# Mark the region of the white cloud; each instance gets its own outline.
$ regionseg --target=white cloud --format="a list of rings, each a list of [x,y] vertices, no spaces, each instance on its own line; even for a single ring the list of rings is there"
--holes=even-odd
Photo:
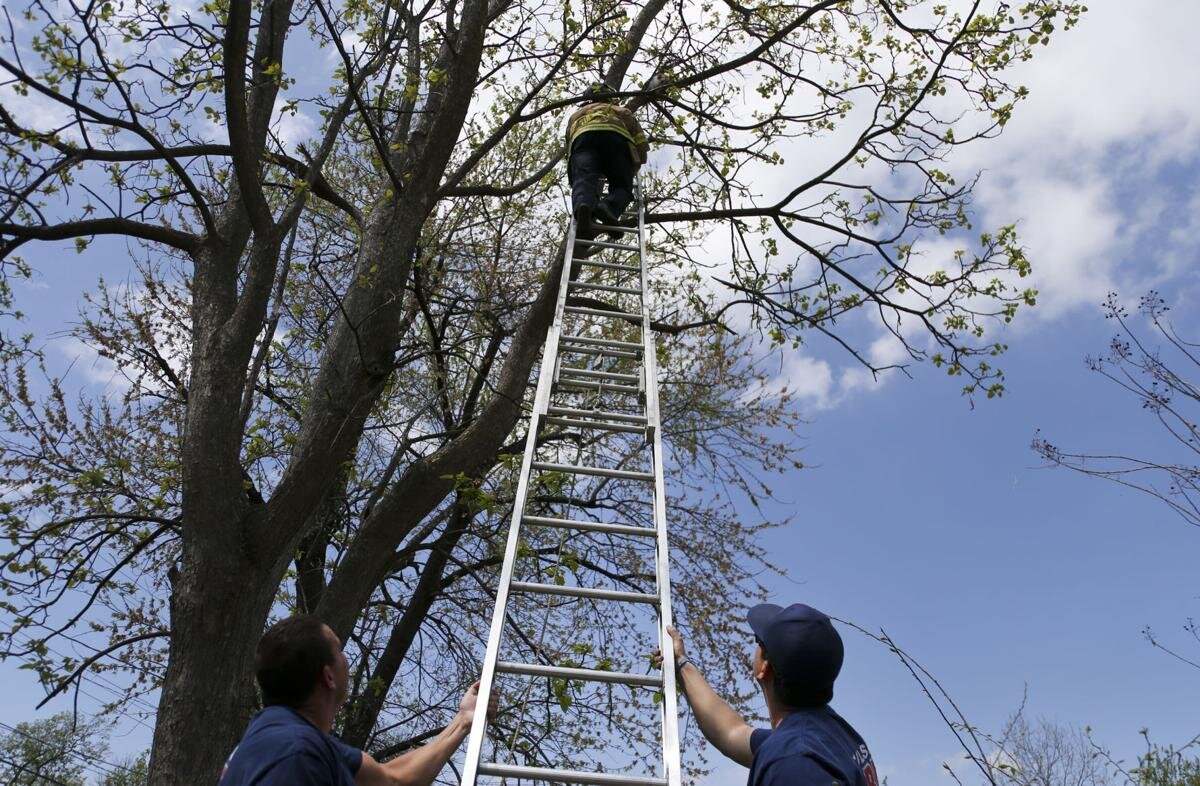
[[[1195,157],[1194,142],[1200,130],[1200,103],[1195,100],[1194,87],[1200,74],[1200,60],[1195,55],[1193,32],[1200,23],[1200,5],[1188,0],[1158,0],[1152,13],[1132,13],[1121,3],[1094,3],[1076,29],[1062,33],[1018,73],[1021,81],[1032,89],[1031,98],[1020,108],[1005,135],[1005,146],[1064,157],[1069,166],[1072,151],[1098,152],[1115,143],[1127,144],[1138,155]]]
[[[877,377],[867,368],[852,361],[836,371],[831,362],[804,354],[798,350],[781,351],[782,359],[779,372],[766,383],[766,394],[790,392],[806,410],[815,411],[831,409],[844,401],[847,396],[864,389],[876,389],[885,384],[894,374],[885,372]],[[910,358],[902,342],[889,332],[875,338],[867,347],[863,354],[866,360],[878,368],[904,363]]]
[[[54,348],[67,362],[71,370],[82,374],[85,382],[90,385],[101,387],[108,393],[118,393],[126,391],[131,387],[130,381],[121,371],[118,365],[111,360],[100,356],[97,350],[75,337],[69,336],[56,340],[53,344]]]
[[[275,113],[274,130],[280,141],[284,150],[288,152],[294,151],[297,145],[310,139],[319,126],[312,117],[301,110],[293,111],[280,111],[285,102],[281,97],[276,102]]]
[[[211,115],[205,114],[204,118],[199,118],[193,130],[197,133],[200,138],[207,142],[218,144],[229,144],[229,138],[228,127],[222,122],[218,122],[213,119]]]
[[[761,388],[745,390],[744,398],[748,399],[760,396],[775,396],[790,393],[811,409],[828,409],[836,403],[837,395],[833,368],[827,361],[811,357],[797,350],[779,352],[780,367],[778,373],[768,379]]]
[[[1038,307],[1022,312],[1012,328],[1040,330],[1083,309],[1095,310],[1109,290],[1135,295],[1193,270],[1198,259],[1194,239],[1200,228],[1200,192],[1193,185],[1200,160],[1200,106],[1191,87],[1200,81],[1200,58],[1196,58],[1189,33],[1200,24],[1200,4],[1183,0],[1159,0],[1153,14],[1131,14],[1120,4],[1094,4],[1076,29],[1060,33],[1050,46],[1018,70],[1013,81],[1031,88],[1031,97],[1020,105],[1002,137],[957,150],[951,163],[961,177],[979,170],[984,173],[976,191],[977,231],[989,231],[1013,221],[1034,268],[1032,279],[1010,282],[1039,289]],[[781,378],[790,381],[809,375],[805,391],[792,386],[817,410],[837,405],[853,392],[879,390],[893,374],[877,378],[849,359],[833,367],[821,360],[807,357],[785,365]],[[945,267],[961,240],[933,237],[917,244],[913,267],[919,273]],[[867,354],[874,364],[902,361],[903,347],[880,326]],[[801,159],[806,167],[816,165],[819,155],[809,151]]]
[[[349,55],[352,60],[364,51],[365,46],[362,34],[349,28],[340,35],[342,49]],[[332,65],[340,66],[344,64],[342,55],[335,46],[329,46],[327,52],[328,62]]]
[[[985,172],[977,193],[984,225],[990,228],[1017,220],[1019,236],[1034,265],[1034,285],[1041,291],[1033,322],[1058,320],[1077,308],[1095,308],[1108,290],[1140,291],[1195,264],[1193,241],[1200,199],[1187,190],[1192,178],[1171,178],[1196,166],[1200,144],[1200,107],[1190,87],[1200,80],[1200,60],[1195,57],[1189,33],[1200,23],[1200,5],[1186,0],[1160,0],[1154,14],[1131,14],[1119,4],[1094,4],[1077,29],[1063,33],[1018,72],[1018,81],[1030,87],[1031,97],[1019,107],[1001,139],[963,151],[954,158],[957,165]]]
[[[1020,242],[1027,247],[1035,268],[1030,282],[1042,295],[1034,313],[1042,320],[1058,318],[1075,307],[1096,305],[1115,284],[1119,245],[1118,229],[1125,220],[1115,203],[1112,186],[1101,177],[1083,175],[1077,178],[1045,177],[1022,173],[991,179],[980,186],[979,201],[986,215],[1008,222],[1017,222]]]
[[[810,401],[815,408],[824,409],[834,404],[835,390],[832,368],[828,362],[794,352],[788,355],[780,377],[788,389],[794,392],[799,398]]]
[[[860,364],[845,366],[838,375],[838,392],[836,400],[840,402],[852,393],[862,390],[876,391],[880,389],[895,376],[894,370],[885,371],[878,375]],[[911,357],[903,342],[889,331],[878,336],[868,347],[864,356],[873,367],[882,369],[911,362]],[[915,324],[900,332],[908,341],[917,342],[924,340],[924,329],[916,329]]]
[[[63,128],[62,136],[70,141],[77,142],[81,141],[76,127],[67,125],[70,121],[70,114],[66,107],[50,98],[31,90],[25,95],[19,94],[13,84],[0,86],[0,102],[13,116],[16,121],[25,127],[39,131],[46,131]],[[0,68],[0,76],[6,80],[12,78],[11,72]]]
[[[872,364],[879,367],[902,363],[911,358],[902,340],[890,333],[882,335],[872,342],[866,355]],[[907,331],[902,331],[903,336]]]

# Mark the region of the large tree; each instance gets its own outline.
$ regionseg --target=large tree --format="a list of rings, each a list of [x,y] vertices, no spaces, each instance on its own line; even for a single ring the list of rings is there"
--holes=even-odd
[[[1019,710],[1006,723],[998,744],[999,753],[995,755],[993,774],[1002,786],[1107,786],[1113,782],[1102,761],[1090,743],[1085,731],[1076,727],[1054,723],[1045,719],[1030,722]]]
[[[817,330],[880,370],[854,336],[860,322],[891,333],[914,359],[928,357],[991,396],[1003,390],[987,323],[1007,320],[1036,294],[1015,284],[1029,269],[1011,226],[969,237],[972,177],[951,174],[952,149],[997,135],[1025,93],[1005,72],[1078,18],[1080,5],[1062,0],[941,5],[903,0],[824,0],[807,3],[514,3],[498,0],[363,3],[215,0],[196,7],[131,0],[66,6],[33,0],[3,32],[1,125],[6,161],[0,194],[0,252],[6,276],[29,270],[29,243],[70,239],[86,255],[123,236],[139,259],[135,285],[98,289],[76,331],[128,375],[123,396],[79,397],[21,341],[6,343],[5,533],[15,545],[4,559],[9,654],[33,659],[51,685],[64,685],[119,657],[160,693],[151,768],[153,781],[214,777],[253,705],[252,649],[268,617],[286,607],[316,610],[357,650],[355,696],[343,728],[351,740],[399,750],[416,714],[427,726],[448,703],[430,685],[473,671],[486,611],[523,413],[563,258],[561,124],[575,94],[602,80],[640,112],[659,152],[642,180],[649,210],[672,458],[680,604],[713,658],[729,658],[731,595],[754,590],[754,525],[732,520],[702,489],[731,484],[756,495],[755,474],[784,462],[788,401],[744,393],[759,376],[747,357],[759,335],[786,346]],[[578,571],[636,587],[644,575],[612,573],[613,543],[584,554],[563,543],[528,543],[528,571]],[[644,633],[616,637],[582,608],[543,625],[581,634],[567,644],[576,657],[631,658]],[[542,502],[645,517],[645,507],[604,485],[580,490],[561,483],[542,490]],[[570,761],[590,740],[549,722],[535,733],[512,720],[511,749],[559,750]],[[696,272],[705,226],[728,228],[731,259],[706,283]],[[814,137],[839,145],[821,161],[788,168],[779,152]],[[91,657],[55,658],[64,636],[91,641]],[[583,707],[562,684],[540,706]],[[629,732],[620,703],[603,710],[615,734]],[[577,452],[592,449],[577,433],[550,437]],[[316,130],[300,145],[283,141],[307,120]],[[752,327],[732,338],[725,325]]]
[[[35,721],[19,723],[13,727],[3,724],[3,730],[0,734],[0,779],[11,786],[43,786],[47,784],[61,784],[65,786],[83,786],[86,776],[97,773],[103,774],[120,768],[103,761],[108,754],[108,743],[100,721],[76,718],[69,712],[62,712],[50,717]]]

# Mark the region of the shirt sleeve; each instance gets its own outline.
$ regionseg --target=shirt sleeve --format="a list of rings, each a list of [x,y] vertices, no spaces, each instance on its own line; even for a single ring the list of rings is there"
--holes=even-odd
[[[753,729],[750,739],[750,745],[752,757],[756,753],[760,746],[768,739],[772,732],[770,729],[764,728]]]
[[[335,748],[339,758],[349,770],[352,775],[356,775],[361,767],[363,759],[363,755],[360,749],[350,746],[335,737],[331,737]]]
[[[780,758],[767,765],[756,782],[756,786],[795,786],[800,783],[806,786],[850,786],[847,782],[837,777],[818,762],[808,756],[802,755],[793,755]]]

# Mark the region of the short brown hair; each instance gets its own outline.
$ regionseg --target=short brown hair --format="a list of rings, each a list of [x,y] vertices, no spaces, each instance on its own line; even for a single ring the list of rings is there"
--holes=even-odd
[[[255,660],[256,678],[261,689],[265,706],[284,705],[295,708],[309,698],[319,679],[325,666],[333,666],[335,662],[333,646],[326,634],[324,623],[313,615],[297,615],[283,620],[270,627],[258,643]]]

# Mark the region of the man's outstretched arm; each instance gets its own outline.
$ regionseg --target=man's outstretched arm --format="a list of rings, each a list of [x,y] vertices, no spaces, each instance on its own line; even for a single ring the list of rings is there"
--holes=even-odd
[[[730,705],[713,691],[698,668],[688,661],[679,672],[678,685],[685,695],[703,735],[723,755],[745,766],[750,766],[753,758],[750,743],[750,739],[753,729]],[[673,626],[666,628],[672,639],[676,662],[684,662],[686,655],[682,637]]]
[[[464,696],[460,703],[459,711],[443,731],[428,743],[384,763],[378,762],[366,752],[362,752],[362,764],[356,776],[356,786],[429,786],[469,733],[476,708],[479,684],[475,682]],[[489,717],[495,714],[495,695],[489,710]]]

